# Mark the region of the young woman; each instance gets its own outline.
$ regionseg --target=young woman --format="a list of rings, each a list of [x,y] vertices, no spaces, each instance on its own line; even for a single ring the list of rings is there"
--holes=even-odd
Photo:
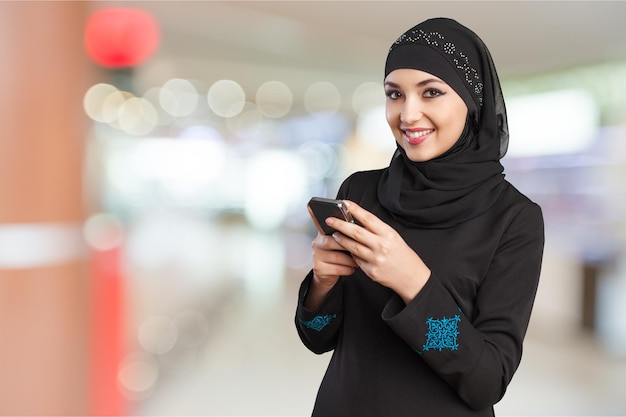
[[[296,316],[297,330],[305,346],[315,353],[334,351],[317,396],[313,417],[494,416],[493,405],[501,399],[521,359],[522,347],[540,275],[544,241],[543,217],[540,208],[505,180],[500,160],[506,152],[508,141],[506,112],[498,78],[489,51],[477,35],[452,19],[438,18],[428,20],[407,31],[391,46],[385,65],[386,117],[397,142],[397,149],[387,169],[353,173],[342,185],[336,198],[345,200],[358,225],[333,218],[326,222],[338,231],[331,236],[319,234],[313,242],[313,268],[301,285]]]

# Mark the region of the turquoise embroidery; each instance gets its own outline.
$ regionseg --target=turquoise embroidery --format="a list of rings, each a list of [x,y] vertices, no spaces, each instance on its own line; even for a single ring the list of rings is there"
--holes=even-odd
[[[318,331],[320,331],[324,328],[336,317],[336,313],[332,315],[321,315],[315,316],[311,321],[299,320],[305,327]]]
[[[423,346],[423,351],[434,350],[442,351],[443,349],[458,350],[457,337],[459,335],[458,324],[461,320],[459,315],[456,315],[452,318],[448,318],[444,317],[439,320],[433,319],[432,317],[427,320],[428,330],[426,343]]]

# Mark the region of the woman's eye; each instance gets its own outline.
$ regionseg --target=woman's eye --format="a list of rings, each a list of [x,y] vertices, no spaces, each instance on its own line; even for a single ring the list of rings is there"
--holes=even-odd
[[[401,97],[401,93],[395,90],[391,90],[393,91],[388,91],[386,94],[390,99],[395,100]]]
[[[424,96],[430,98],[437,97],[444,94],[443,92],[437,89],[428,89],[424,92]]]

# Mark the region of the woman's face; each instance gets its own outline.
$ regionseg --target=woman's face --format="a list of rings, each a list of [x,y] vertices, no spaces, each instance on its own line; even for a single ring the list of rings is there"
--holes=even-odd
[[[388,74],[385,80],[386,106],[386,117],[397,142],[405,151],[410,160],[417,162],[428,161],[441,155],[447,151],[456,143],[464,129],[468,111],[466,105],[460,96],[445,82],[431,74],[423,71],[412,69],[397,69]]]

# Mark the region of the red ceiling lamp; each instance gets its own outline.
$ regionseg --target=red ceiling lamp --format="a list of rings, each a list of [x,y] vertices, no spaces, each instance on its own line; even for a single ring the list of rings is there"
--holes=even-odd
[[[144,10],[135,8],[108,8],[96,11],[90,15],[86,24],[84,38],[86,51],[91,59],[103,67],[114,69],[130,68],[139,65],[149,58],[158,47],[160,36],[159,28],[154,18]]]

